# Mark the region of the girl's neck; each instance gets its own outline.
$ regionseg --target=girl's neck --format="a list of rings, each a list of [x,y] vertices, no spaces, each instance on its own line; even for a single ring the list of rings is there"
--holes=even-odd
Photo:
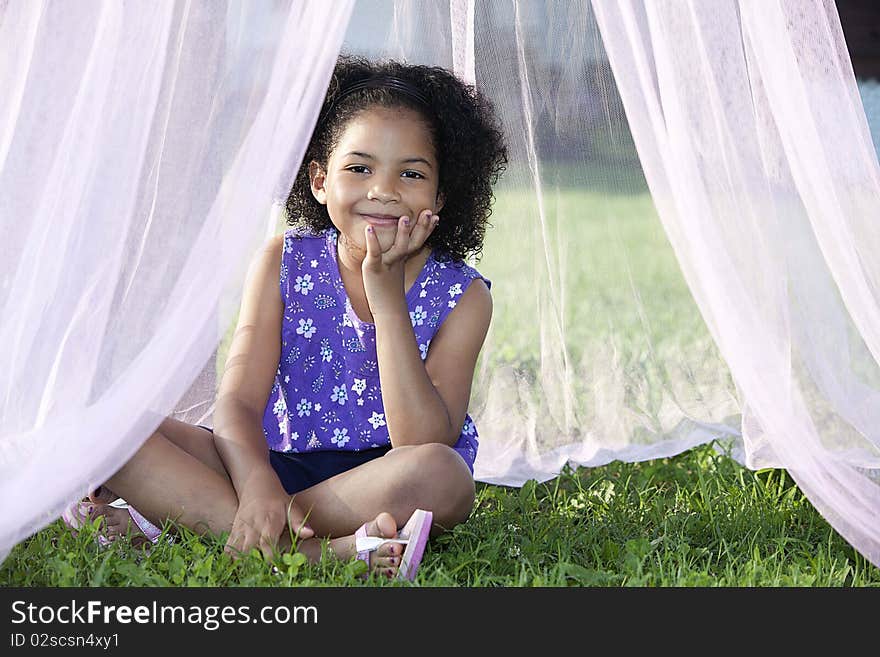
[[[367,253],[350,244],[342,233],[338,231],[337,244],[337,258],[339,269],[341,273],[360,277],[362,264]]]

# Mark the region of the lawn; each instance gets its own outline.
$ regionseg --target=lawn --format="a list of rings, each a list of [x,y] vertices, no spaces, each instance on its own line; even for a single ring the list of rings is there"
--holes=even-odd
[[[91,527],[75,537],[58,521],[16,546],[0,568],[0,586],[420,586],[427,587],[638,586],[697,587],[714,586],[880,587],[880,571],[857,553],[822,519],[783,470],[751,472],[708,444],[671,458],[637,463],[614,462],[600,468],[567,470],[549,482],[513,488],[478,483],[477,503],[470,520],[430,542],[415,584],[377,578],[358,579],[361,563],[330,560],[311,565],[291,554],[269,564],[256,551],[234,562],[222,552],[222,539],[203,538],[185,531],[172,543],[162,542],[146,553],[122,540],[108,549],[98,548]]]
[[[596,468],[565,468],[559,476],[540,484],[533,480],[518,488],[479,483],[472,518],[452,531],[431,540],[415,586],[441,586],[880,586],[880,570],[865,560],[826,523],[783,470],[750,471],[729,457],[723,444],[711,442],[670,458],[636,462],[614,461]],[[494,368],[505,366],[534,378],[540,349],[563,351],[571,367],[577,418],[588,426],[599,421],[599,385],[590,364],[613,350],[629,409],[638,408],[641,425],[662,431],[671,403],[702,419],[716,421],[731,414],[732,384],[680,275],[675,259],[646,192],[575,191],[563,186],[545,196],[542,223],[533,196],[501,188],[482,259],[476,266],[493,281],[493,326],[477,370],[472,407],[484,404],[481,385]],[[234,562],[223,553],[223,538],[201,537],[182,529],[173,542],[162,541],[147,553],[122,540],[108,549],[98,547],[92,527],[74,537],[59,520],[17,545],[0,567],[0,586],[409,586],[377,578],[360,580],[361,562],[308,564],[301,555],[287,555],[269,564],[256,551]],[[541,332],[538,317],[557,318],[558,336]],[[547,244],[547,250],[523,249],[523,245]],[[556,288],[542,294],[541,286]]]

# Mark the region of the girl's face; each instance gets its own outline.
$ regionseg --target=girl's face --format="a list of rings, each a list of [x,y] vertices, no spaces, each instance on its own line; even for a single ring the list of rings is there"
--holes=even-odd
[[[361,112],[348,122],[328,160],[326,170],[315,161],[310,164],[311,189],[318,202],[327,206],[328,214],[347,250],[356,254],[366,254],[364,229],[372,224],[383,250],[390,248],[395,239],[399,218],[405,215],[414,222],[423,210],[429,209],[436,214],[443,206],[442,200],[438,198],[439,168],[428,127],[421,116],[411,109],[375,107]]]

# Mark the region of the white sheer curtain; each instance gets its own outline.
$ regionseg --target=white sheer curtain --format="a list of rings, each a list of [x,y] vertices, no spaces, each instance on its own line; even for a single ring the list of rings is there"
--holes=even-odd
[[[513,0],[452,0],[448,3],[362,2],[356,6],[343,49],[451,67],[493,99],[504,120],[511,147],[511,167],[498,190],[496,208],[480,267],[494,282],[495,313],[474,386],[472,409],[482,440],[474,472],[479,480],[508,484],[552,477],[566,462],[589,465],[670,455],[717,438],[750,467],[785,467],[831,524],[876,564],[880,564],[880,499],[878,493],[880,394],[878,291],[878,211],[877,162],[833,2],[718,0],[528,2]]]
[[[222,367],[222,338],[234,316],[246,261],[281,218],[269,205],[285,196],[338,50],[450,67],[493,99],[505,125],[511,152],[478,268],[493,281],[494,317],[476,374],[471,409],[482,439],[475,469],[478,480],[513,485],[554,476],[567,462],[590,465],[671,455],[718,438],[750,467],[786,467],[829,523],[879,566],[880,320],[878,297],[878,166],[833,3],[819,0],[481,1],[360,0],[356,3],[39,4],[13,0],[0,9],[0,249],[0,495],[0,553],[57,517],[63,504],[118,468],[166,414],[210,423],[215,367]],[[33,504],[11,503],[27,489]]]
[[[784,467],[827,520],[873,563],[880,566],[880,262],[876,256],[880,247],[880,171],[834,3],[830,0],[623,3],[594,0],[597,17],[652,197],[690,289],[736,383],[742,408],[746,463],[753,467]]]
[[[246,264],[260,242],[275,228],[270,207],[284,198],[315,121],[351,10],[351,2],[64,2],[11,1],[0,4],[0,360],[0,554],[59,516],[63,507],[116,470],[176,406],[179,416],[196,421],[209,412],[214,390],[215,350],[235,314]]]

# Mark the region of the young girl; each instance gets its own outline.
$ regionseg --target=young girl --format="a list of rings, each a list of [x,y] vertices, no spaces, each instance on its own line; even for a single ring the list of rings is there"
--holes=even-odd
[[[498,122],[488,101],[443,69],[342,57],[337,63],[317,125],[287,203],[289,230],[271,239],[253,261],[247,277],[239,318],[216,401],[213,431],[167,418],[134,457],[80,506],[87,514],[104,517],[108,541],[129,530],[132,519],[152,539],[158,532],[154,526],[170,519],[199,532],[229,533],[226,549],[235,554],[258,546],[268,558],[274,549],[290,547],[292,534],[297,532],[296,548],[314,560],[320,559],[323,536],[337,558],[350,559],[359,552],[355,535],[376,537],[361,553],[373,572],[395,575],[405,546],[392,540],[410,517],[409,538],[419,517],[433,518],[433,534],[466,520],[474,502],[473,464],[477,451],[477,431],[467,412],[474,367],[492,316],[489,282],[463,260],[481,251],[494,185],[508,158]],[[107,504],[118,495],[130,504],[129,510]]]

